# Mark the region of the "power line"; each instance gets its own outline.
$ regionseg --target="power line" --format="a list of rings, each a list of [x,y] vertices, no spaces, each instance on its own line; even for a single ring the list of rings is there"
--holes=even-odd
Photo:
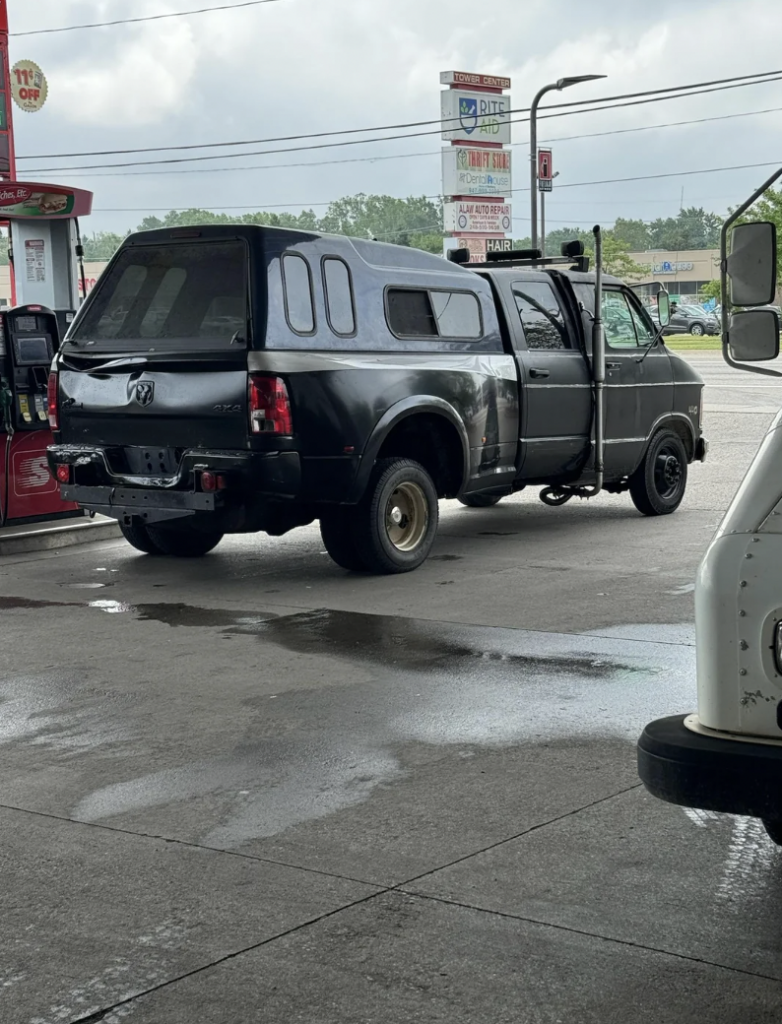
[[[138,23],[196,15],[215,11],[230,10],[255,6],[271,3],[282,2],[284,0],[244,0],[244,2],[203,8],[194,10],[154,15],[96,23],[92,23],[10,33],[12,37],[32,36],[46,34],[51,34],[78,30]]]
[[[552,105],[543,109],[553,112],[540,114],[538,120],[628,107],[764,84],[769,84],[782,79],[782,70],[762,74],[767,77],[745,76],[659,90],[650,90],[564,104]],[[429,131],[342,141],[251,152],[183,157],[170,157],[160,160],[88,165],[72,167],[42,168],[36,173],[63,170],[86,170],[200,162],[221,159],[232,159],[334,148],[441,134],[441,127]],[[341,135],[390,130],[400,127],[415,127],[431,124],[443,124],[439,120],[384,127],[358,129],[256,140],[131,150],[123,150],[53,156],[18,156],[17,160],[48,159],[71,159],[80,156],[103,155],[128,155],[133,153],[174,151],[305,140],[313,138],[325,138]],[[528,113],[528,107],[507,111],[508,114]],[[529,117],[511,119],[508,123],[527,123]],[[600,106],[589,106],[596,103],[604,104]]]
[[[284,164],[249,165],[237,167],[143,171],[103,172],[90,177],[146,176],[224,173],[234,171],[278,170],[283,169],[308,168],[359,163],[371,163],[404,159],[440,156],[441,150],[402,154],[378,155],[367,157],[356,157],[338,160],[312,161]],[[589,133],[575,136],[557,137],[542,141],[541,145],[626,134],[682,126],[686,126],[766,114],[781,112],[782,107],[775,107],[724,115],[651,125],[644,125],[631,128]],[[512,148],[529,147],[529,141],[512,143]]]
[[[263,156],[331,149],[377,142],[382,142],[440,134],[440,129],[428,132],[317,144],[300,147],[292,147],[243,153],[220,154],[213,156],[181,157],[150,161],[134,161],[119,163],[84,165],[72,167],[50,167],[40,168],[31,173],[40,174],[63,171],[78,171],[151,166],[188,164],[220,159],[225,160],[254,156]],[[582,114],[642,105],[707,93],[765,83],[752,82],[718,87],[717,89],[705,89],[674,96],[663,96],[595,107],[588,110],[573,110],[543,115],[538,120]],[[509,123],[526,123],[528,118],[512,119]],[[770,82],[782,80],[782,73],[778,78],[769,80]]]
[[[695,170],[668,172],[619,178],[558,184],[557,189],[642,181],[735,171],[779,166],[782,161],[765,162]],[[328,202],[275,204],[266,209],[281,208],[289,209],[292,205],[306,208],[330,205],[333,200]],[[95,212],[141,212],[150,211],[148,207],[142,208],[114,208]],[[175,210],[204,209],[192,204],[187,207],[157,208],[157,212]],[[257,204],[253,206],[228,206],[221,209],[257,210]],[[413,197],[428,200],[438,200],[446,198],[440,194]],[[521,192],[529,192],[531,188],[525,187],[508,190],[509,194],[515,194]],[[528,219],[518,217],[513,220]]]

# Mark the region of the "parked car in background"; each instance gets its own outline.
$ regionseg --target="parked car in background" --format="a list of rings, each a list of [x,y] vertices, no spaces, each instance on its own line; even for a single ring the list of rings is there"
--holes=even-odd
[[[678,304],[672,311],[671,320],[662,333],[666,336],[682,334],[689,334],[695,336],[716,335],[720,333],[720,319],[712,313],[706,312],[702,307],[692,304]],[[656,307],[650,307],[649,313],[655,325],[659,328],[659,316]]]

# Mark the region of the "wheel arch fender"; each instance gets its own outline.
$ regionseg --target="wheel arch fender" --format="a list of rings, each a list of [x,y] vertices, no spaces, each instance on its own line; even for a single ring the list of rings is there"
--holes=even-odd
[[[457,433],[460,440],[462,457],[461,481],[459,492],[463,491],[469,477],[470,457],[470,449],[468,436],[464,423],[454,407],[443,399],[436,396],[412,396],[396,403],[387,410],[375,425],[363,450],[359,467],[349,498],[350,502],[358,502],[366,490],[374,465],[383,445],[395,428],[406,420],[419,415],[435,415],[446,421]]]
[[[650,430],[643,446],[641,455],[633,471],[637,471],[643,464],[655,435],[662,429],[669,428],[680,437],[684,444],[689,464],[694,461],[697,442],[696,432],[690,419],[684,413],[666,412],[655,421]]]

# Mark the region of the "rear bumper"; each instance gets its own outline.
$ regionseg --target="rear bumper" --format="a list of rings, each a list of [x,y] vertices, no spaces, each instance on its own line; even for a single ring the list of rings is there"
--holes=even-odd
[[[700,437],[696,444],[694,457],[696,461],[704,462],[706,461],[709,449],[709,443],[707,439]]]
[[[49,467],[55,478],[57,466],[65,464],[73,468],[73,481],[60,487],[64,500],[77,502],[82,507],[120,520],[137,515],[149,522],[201,513],[215,513],[227,508],[266,497],[272,500],[289,500],[299,498],[302,488],[301,462],[297,452],[270,453],[191,450],[184,453],[176,476],[170,479],[121,476],[112,473],[103,449],[64,445],[55,445],[48,448]],[[225,476],[226,489],[215,492],[204,492],[198,488],[199,473],[207,471]]]
[[[782,819],[782,746],[702,734],[693,731],[684,724],[687,716],[676,716],[653,721],[645,729],[639,741],[637,750],[639,775],[646,788],[652,795],[671,803],[688,807],[776,820]]]

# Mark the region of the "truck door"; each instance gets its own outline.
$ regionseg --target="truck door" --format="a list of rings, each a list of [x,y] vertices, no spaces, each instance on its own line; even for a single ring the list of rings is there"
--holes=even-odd
[[[546,480],[575,472],[587,453],[590,440],[592,398],[588,366],[579,342],[580,334],[569,311],[547,276],[529,274],[512,280],[505,296],[522,386],[521,447],[522,456],[521,477],[527,480]]]
[[[605,458],[607,479],[617,479],[632,473],[639,463],[654,424],[663,416],[671,412],[673,404],[673,382],[671,362],[667,351],[661,343],[650,349],[656,333],[650,319],[644,312],[635,295],[621,287],[608,285],[604,291],[603,312],[606,346],[606,441]]]

